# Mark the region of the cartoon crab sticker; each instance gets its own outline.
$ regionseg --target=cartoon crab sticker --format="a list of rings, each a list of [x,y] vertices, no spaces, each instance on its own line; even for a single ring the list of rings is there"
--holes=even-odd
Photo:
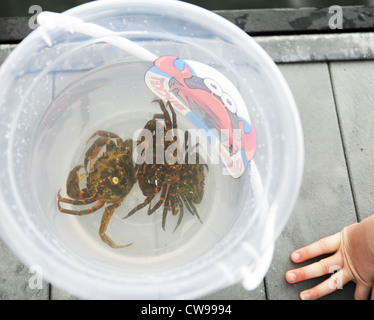
[[[172,56],[162,56],[154,61],[154,66],[149,69],[145,76],[145,81],[148,87],[160,98],[166,101],[170,101],[173,107],[194,123],[196,127],[208,130],[215,129],[219,134],[214,143],[229,174],[235,178],[241,177],[249,161],[253,158],[256,147],[256,136],[254,128],[250,120],[247,108],[239,92],[227,78],[215,69],[199,62],[190,60],[185,60]]]

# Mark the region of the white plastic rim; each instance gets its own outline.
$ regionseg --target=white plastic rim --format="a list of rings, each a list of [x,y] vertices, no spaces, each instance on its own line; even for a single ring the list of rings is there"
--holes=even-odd
[[[288,142],[284,153],[291,155],[283,171],[278,173],[289,181],[286,195],[282,189],[270,199],[267,198],[267,192],[272,182],[268,179],[263,182],[262,204],[257,210],[267,210],[267,216],[261,222],[265,233],[269,232],[268,241],[259,255],[252,252],[250,244],[251,234],[243,233],[241,237],[234,240],[205,264],[195,264],[187,271],[180,272],[176,270],[167,274],[160,274],[149,282],[149,278],[142,279],[121,278],[87,269],[83,260],[81,264],[73,263],[61,252],[56,251],[53,243],[48,242],[44,235],[36,232],[31,221],[20,221],[15,218],[15,212],[21,212],[27,217],[27,209],[23,206],[19,196],[15,192],[17,183],[12,170],[12,126],[1,123],[0,133],[7,137],[4,155],[0,155],[0,201],[1,205],[0,216],[0,234],[7,244],[26,265],[42,265],[44,278],[57,286],[77,296],[96,299],[187,299],[199,297],[242,280],[246,288],[253,289],[262,279],[268,268],[274,242],[284,227],[290,215],[300,187],[304,161],[303,135],[297,108],[289,88],[279,70],[270,58],[254,40],[236,26],[216,14],[192,5],[176,1],[161,0],[157,2],[157,6],[164,6],[171,10],[183,12],[184,15],[190,15],[204,22],[218,25],[226,34],[232,34],[243,47],[247,47],[261,59],[263,71],[271,75],[274,88],[288,106],[286,117],[291,125],[283,129]],[[6,90],[10,89],[6,84],[11,75],[8,71],[14,69],[14,62],[23,57],[29,40],[29,36],[15,50],[0,69],[0,86],[5,89],[0,94],[0,115],[10,113],[6,105],[1,104]],[[70,10],[66,14],[78,17],[83,17],[94,9],[98,11],[102,8],[121,5],[154,5],[154,1],[113,1],[109,0],[89,3]],[[43,30],[38,27],[31,36],[42,36]],[[226,260],[232,265],[237,264],[237,270],[227,269]],[[256,272],[256,264],[265,266]]]

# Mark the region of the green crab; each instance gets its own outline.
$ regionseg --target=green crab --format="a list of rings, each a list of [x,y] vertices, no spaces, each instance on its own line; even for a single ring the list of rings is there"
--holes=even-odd
[[[102,241],[113,248],[120,248],[127,247],[133,243],[119,246],[106,234],[107,227],[115,211],[122,203],[125,198],[129,193],[136,181],[134,166],[132,158],[132,140],[128,138],[125,142],[116,134],[106,131],[99,131],[94,133],[87,142],[96,136],[97,138],[85,154],[84,163],[76,166],[72,169],[68,176],[66,184],[66,191],[70,199],[61,197],[60,193],[61,189],[58,192],[58,208],[60,212],[76,215],[85,215],[93,213],[106,205],[100,224],[99,233]],[[79,210],[66,209],[61,207],[61,203],[67,203],[72,205],[79,206],[90,204],[95,202],[97,203],[87,209]],[[86,187],[81,189],[80,184],[86,177]],[[105,152],[101,152],[105,146]]]
[[[174,110],[170,102],[166,102],[166,106],[162,100],[155,100],[152,102],[158,102],[163,114],[155,114],[151,120],[144,126],[144,130],[148,130],[152,133],[153,145],[149,144],[148,148],[153,147],[153,162],[149,164],[145,162],[144,163],[135,165],[136,177],[140,188],[144,196],[146,197],[143,203],[139,204],[128,213],[124,218],[128,218],[136,212],[149,204],[148,214],[150,215],[163,205],[162,227],[165,231],[167,213],[171,210],[174,216],[179,213],[178,220],[174,232],[182,221],[185,206],[192,215],[196,215],[198,219],[202,222],[194,205],[201,202],[204,192],[205,173],[203,168],[207,165],[200,164],[198,160],[195,164],[188,164],[188,131],[185,132],[185,147],[179,157],[185,157],[184,160],[180,158],[173,165],[166,162],[160,164],[156,162],[157,158],[157,149],[161,142],[164,152],[178,140],[176,136],[171,140],[165,138],[169,130],[177,129],[177,118]],[[157,127],[161,124],[157,119],[164,119],[164,139],[157,141],[156,136]],[[151,202],[158,193],[160,193],[160,198],[152,208]],[[178,149],[183,148],[178,144],[174,154],[178,158]],[[143,143],[146,139],[141,139],[138,144]],[[198,153],[195,153],[196,159],[200,159]],[[171,116],[167,110],[166,107],[170,108]]]

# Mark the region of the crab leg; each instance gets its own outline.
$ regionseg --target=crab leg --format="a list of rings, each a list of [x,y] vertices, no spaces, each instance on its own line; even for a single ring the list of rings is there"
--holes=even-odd
[[[151,102],[158,102],[161,109],[164,115],[164,119],[166,127],[166,130],[168,130],[172,129],[172,124],[170,116],[166,109],[166,108],[162,100],[160,99],[156,99]]]
[[[164,114],[160,113],[162,114],[154,114],[151,121],[153,121],[157,119],[164,119],[165,118]]]
[[[65,209],[60,206],[60,199],[58,202],[58,208],[60,212],[66,213],[74,215],[80,215],[78,216],[90,214],[103,207],[105,203],[104,201],[98,201],[97,204],[87,209],[78,211],[79,210],[75,210]]]
[[[169,100],[166,104],[167,108],[168,106],[170,110],[172,115],[172,127],[174,130],[174,134],[175,134],[173,142],[177,141],[178,139],[178,133],[176,129],[178,128],[177,119],[177,117],[173,107],[172,106],[170,101]]]
[[[113,248],[122,248],[127,247],[133,244],[133,243],[128,244],[119,246],[106,234],[106,230],[111,219],[116,209],[121,205],[122,201],[118,202],[105,208],[105,210],[102,217],[100,226],[99,230],[99,234],[103,242]]]
[[[203,223],[196,209],[196,208],[191,200],[187,197],[186,198],[188,203],[192,209],[194,213],[200,221],[202,223]]]
[[[170,198],[171,205],[172,215],[175,216],[178,214],[178,210],[176,208],[177,205],[179,204],[177,200],[176,202],[176,196],[173,192],[171,195],[171,200]]]
[[[172,119],[173,129],[177,129],[178,125],[177,124],[177,119],[176,114],[173,107],[172,106],[170,101],[169,101],[165,104],[170,108],[172,115]]]
[[[111,139],[116,139],[117,143],[118,141],[122,142],[122,140],[118,135],[111,132],[102,130],[98,130],[93,134],[91,136],[87,141],[87,143],[94,137],[98,135],[98,136],[108,138],[106,139],[113,138]]]
[[[165,202],[165,198],[167,187],[167,185],[163,185],[161,191],[160,199],[152,209],[150,207],[147,214],[150,215],[154,212]]]
[[[191,208],[185,196],[183,195],[181,196],[184,203],[184,204],[190,213],[193,215],[195,214]]]
[[[69,174],[66,183],[66,189],[68,196],[74,199],[79,199],[83,197],[82,191],[80,189],[79,185],[80,183],[86,175],[86,173],[82,174],[79,174],[79,170],[85,166],[82,165],[78,165],[72,169]]]
[[[144,202],[138,205],[134,208],[124,217],[121,219],[125,219],[129,217],[135,213],[137,211],[143,208],[148,204],[151,202],[154,197],[154,195],[151,195],[147,197]]]
[[[173,231],[174,233],[180,224],[182,220],[184,212],[183,204],[180,198],[181,197],[177,197],[177,200],[179,204],[180,210],[179,216],[178,219],[176,226]]]
[[[97,201],[97,199],[91,198],[83,198],[83,200],[77,199],[69,199],[61,197],[60,192],[61,192],[61,188],[58,192],[58,201],[75,205],[84,205],[92,203],[96,201]],[[80,192],[83,193],[81,194],[88,195],[87,190],[88,189],[84,189]]]
[[[169,206],[170,196],[169,198],[170,193],[169,192],[165,201],[163,213],[162,222],[162,227],[164,231],[166,231],[165,227],[166,225],[166,218],[168,211],[170,207]]]

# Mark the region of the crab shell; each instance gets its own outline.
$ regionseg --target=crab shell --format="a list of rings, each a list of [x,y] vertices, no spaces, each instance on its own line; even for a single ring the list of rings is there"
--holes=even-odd
[[[132,163],[132,156],[130,151],[126,149],[114,148],[102,154],[95,162],[87,177],[87,188],[92,198],[99,200],[112,201],[122,200],[130,191],[136,181],[135,178],[134,169]]]

